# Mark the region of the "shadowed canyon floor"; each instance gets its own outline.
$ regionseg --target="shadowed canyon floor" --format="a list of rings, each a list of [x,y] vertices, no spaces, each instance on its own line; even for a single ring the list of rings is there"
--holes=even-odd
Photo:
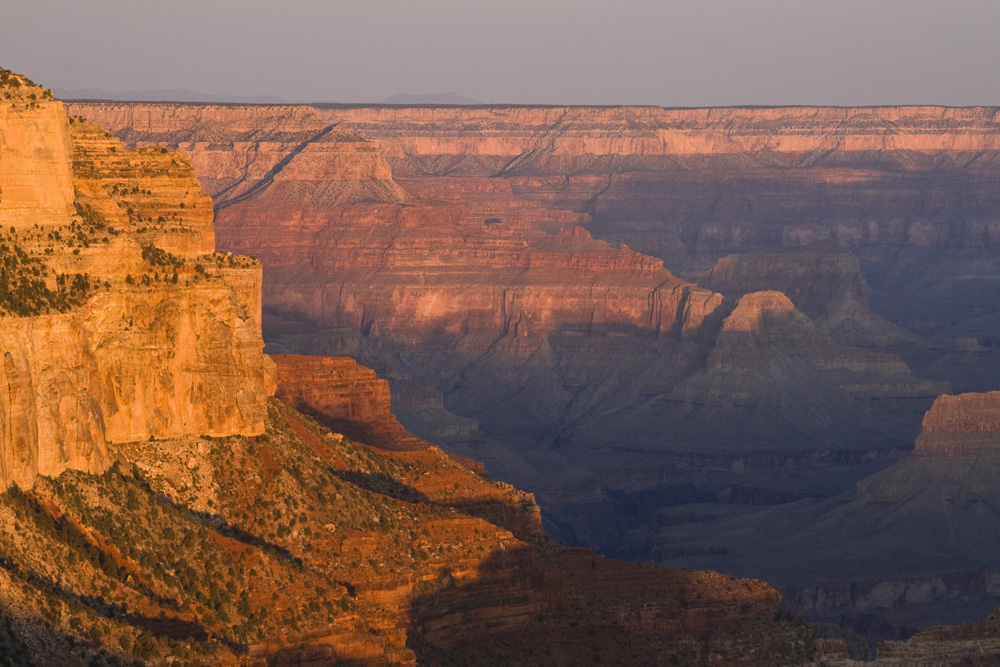
[[[862,480],[903,458],[920,430],[920,416],[941,392],[993,389],[1000,365],[994,331],[1000,300],[997,264],[1000,147],[996,110],[925,107],[845,109],[467,108],[247,106],[86,103],[70,109],[105,124],[128,145],[170,146],[186,152],[215,205],[219,246],[258,257],[264,268],[264,330],[270,351],[350,356],[378,370],[393,385],[395,414],[417,434],[484,462],[494,475],[536,492],[550,533],[636,559],[673,553],[665,528],[718,530],[719,520],[751,514],[761,506],[828,507]],[[731,547],[706,541],[686,546],[688,562],[707,562]],[[953,599],[948,584],[913,604]],[[930,610],[921,621],[952,618],[947,610]],[[905,511],[916,522],[930,508],[917,504]],[[866,609],[852,597],[843,609]]]

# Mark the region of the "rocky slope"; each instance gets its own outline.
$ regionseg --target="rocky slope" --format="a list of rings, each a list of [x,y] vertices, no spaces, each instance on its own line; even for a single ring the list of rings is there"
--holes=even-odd
[[[612,662],[627,654],[632,664],[718,664],[780,665],[804,663],[812,645],[808,626],[778,608],[778,593],[760,582],[606,560],[590,552],[550,543],[539,534],[537,508],[527,495],[478,476],[434,448],[417,452],[383,450],[330,431],[278,402],[271,402],[265,433],[259,436],[193,437],[112,445],[115,466],[101,476],[68,471],[56,478],[39,478],[30,493],[13,488],[0,497],[0,519],[5,527],[0,544],[0,599],[10,640],[0,645],[13,664],[120,664],[134,659],[157,665],[481,664],[492,662],[570,664]],[[489,510],[512,530],[482,518]]]

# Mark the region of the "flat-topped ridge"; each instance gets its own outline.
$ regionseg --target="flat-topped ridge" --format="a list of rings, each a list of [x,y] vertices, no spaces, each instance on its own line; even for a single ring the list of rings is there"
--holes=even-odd
[[[934,403],[923,419],[923,429],[916,441],[914,453],[920,455],[966,456],[971,455],[1000,455],[1000,390],[986,393],[968,393],[957,395],[942,395]]]

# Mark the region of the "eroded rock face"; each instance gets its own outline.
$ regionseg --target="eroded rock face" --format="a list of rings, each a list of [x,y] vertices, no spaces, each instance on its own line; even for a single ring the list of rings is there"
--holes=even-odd
[[[13,225],[68,221],[73,209],[72,146],[66,121],[66,113],[62,102],[55,100],[41,88],[21,83],[11,98],[0,99],[0,156],[0,224],[7,226]],[[14,90],[9,84],[3,87],[9,93]],[[20,82],[26,80],[14,75]]]
[[[211,200],[203,194],[185,157],[171,150],[150,149],[128,152],[102,129],[81,119],[68,119],[63,108],[45,89],[20,85],[15,95],[0,101],[0,220],[6,227],[3,251],[6,255],[0,340],[3,364],[0,374],[0,483],[30,487],[37,474],[53,476],[68,468],[100,473],[108,463],[107,443],[195,434],[222,435],[261,433],[266,415],[266,399],[274,388],[273,369],[261,352],[260,267],[251,261],[214,254]]]
[[[941,395],[924,417],[922,431],[916,442],[914,454],[925,456],[1000,456],[1000,392],[969,393],[952,396]]]
[[[878,658],[870,663],[874,667],[895,667],[901,665],[916,667],[972,667],[993,665],[1000,661],[1000,612],[994,610],[988,617],[980,621],[959,625],[943,626],[926,629],[905,641],[884,642],[878,646]]]
[[[857,258],[834,244],[828,242],[797,248],[778,248],[722,257],[710,271],[697,277],[698,284],[731,297],[754,291],[775,290],[788,296],[799,310],[813,320],[820,330],[840,342],[851,345],[874,346],[907,343],[911,337],[870,310],[866,287]]]
[[[426,449],[430,444],[408,433],[392,414],[389,384],[385,379],[378,378],[375,372],[346,357],[337,358],[321,356],[289,355],[270,355],[276,365],[278,385],[276,397],[302,412],[320,417],[326,422],[364,426],[369,444],[379,444],[387,449],[414,450]]]
[[[996,171],[998,113],[992,108],[893,107],[867,108],[674,109],[558,107],[554,108],[260,107],[102,103],[76,103],[72,108],[118,131],[128,141],[177,143],[207,134],[193,128],[230,127],[242,138],[256,139],[279,118],[288,118],[288,129],[315,132],[338,122],[381,146],[397,179],[407,190],[469,207],[473,220],[496,215],[496,193],[508,186],[515,197],[504,206],[517,219],[520,209],[539,206],[590,215],[597,230],[648,253],[687,261],[779,245],[795,246],[826,239],[857,249],[995,246],[1000,240],[1000,227],[989,210],[1000,194],[989,175]]]

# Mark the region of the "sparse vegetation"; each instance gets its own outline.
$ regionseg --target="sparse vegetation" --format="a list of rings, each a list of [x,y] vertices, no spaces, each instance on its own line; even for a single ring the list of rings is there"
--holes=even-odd
[[[43,260],[25,251],[16,231],[12,228],[6,232],[0,230],[0,314],[23,316],[32,316],[56,312],[65,312],[81,305],[93,291],[90,276],[86,274],[55,274]]]

